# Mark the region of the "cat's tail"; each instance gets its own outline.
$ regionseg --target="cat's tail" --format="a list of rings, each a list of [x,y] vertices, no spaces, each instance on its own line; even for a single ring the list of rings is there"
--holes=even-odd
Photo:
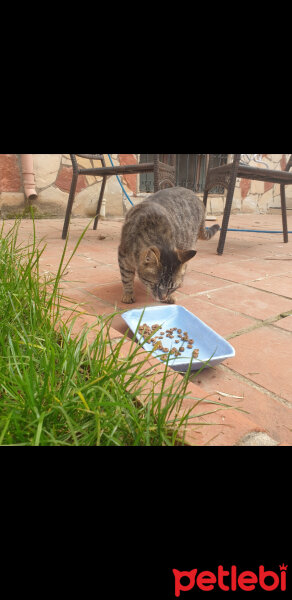
[[[205,225],[204,222],[201,226],[198,237],[201,239],[208,240],[211,238],[220,230],[220,226],[217,224],[214,225],[207,229],[206,230]]]

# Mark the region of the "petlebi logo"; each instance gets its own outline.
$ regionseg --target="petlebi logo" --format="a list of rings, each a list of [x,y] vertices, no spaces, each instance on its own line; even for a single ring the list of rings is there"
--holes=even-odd
[[[215,572],[209,570],[199,571],[195,568],[190,571],[180,571],[176,569],[172,569],[174,576],[174,588],[175,596],[179,599],[181,592],[185,592],[198,589],[202,591],[222,590],[223,591],[251,591],[255,589],[261,589],[265,591],[286,591],[286,574],[288,565],[277,565],[276,570],[265,570],[265,565],[260,565],[257,571],[248,570],[240,572],[235,564],[228,568],[220,564]]]

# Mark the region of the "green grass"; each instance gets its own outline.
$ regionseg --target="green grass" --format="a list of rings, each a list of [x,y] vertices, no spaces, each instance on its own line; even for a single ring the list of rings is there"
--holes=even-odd
[[[170,381],[167,368],[162,373],[159,389],[152,383],[153,369],[145,358],[145,353],[135,342],[131,343],[128,355],[124,357],[122,351],[126,336],[116,343],[112,342],[108,334],[114,315],[96,317],[97,332],[93,342],[89,343],[88,338],[89,327],[85,327],[76,338],[71,335],[75,319],[61,320],[62,298],[60,282],[67,267],[65,263],[66,244],[61,258],[57,276],[52,279],[41,277],[39,271],[39,260],[44,250],[36,241],[35,230],[32,243],[28,245],[18,242],[19,220],[4,237],[2,228],[0,244],[0,445],[33,446],[159,446],[183,444],[187,425],[194,420],[189,411],[182,415],[178,413],[186,393],[190,370],[184,375]],[[85,229],[76,246],[73,255],[85,234]],[[200,404],[201,400],[194,399],[194,406]]]

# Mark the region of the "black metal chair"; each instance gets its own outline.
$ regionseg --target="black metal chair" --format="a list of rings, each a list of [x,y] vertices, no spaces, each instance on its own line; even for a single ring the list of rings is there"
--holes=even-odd
[[[115,175],[144,173],[149,172],[154,172],[154,192],[165,187],[174,187],[176,184],[176,154],[164,155],[154,154],[153,162],[145,163],[140,163],[129,165],[107,166],[103,154],[70,154],[73,170],[73,174],[62,234],[62,239],[66,239],[74,200],[76,192],[77,181],[80,174],[86,175],[101,176],[102,180],[100,192],[97,204],[96,215],[94,222],[93,229],[97,229],[101,206],[107,181],[107,177]],[[78,164],[77,157],[87,158],[88,159],[101,161],[101,166],[97,167],[81,168]]]
[[[285,185],[292,185],[292,172],[288,172],[292,166],[292,154],[290,157],[284,171],[280,170],[274,170],[267,168],[259,168],[240,163],[242,154],[234,154],[233,161],[225,165],[208,169],[204,192],[203,202],[206,207],[208,195],[211,189],[219,185],[227,189],[223,218],[217,251],[219,255],[223,254],[224,247],[231,209],[235,186],[237,178],[243,178],[280,184],[281,205],[284,243],[288,242],[287,212],[286,208]]]

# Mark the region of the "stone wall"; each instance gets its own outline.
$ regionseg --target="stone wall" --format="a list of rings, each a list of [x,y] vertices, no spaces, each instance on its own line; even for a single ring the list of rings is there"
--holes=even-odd
[[[276,208],[281,206],[280,193],[280,185],[267,182],[254,181],[245,179],[237,180],[233,203],[237,212],[247,212],[266,213],[271,209]],[[264,162],[269,165],[269,169],[284,170],[290,155],[282,154],[265,154],[263,157]],[[286,186],[286,193],[287,207],[292,208],[292,190],[291,186]],[[249,166],[261,167],[259,163],[251,161]]]
[[[72,168],[69,154],[62,154],[48,155],[40,154],[38,155],[33,155],[34,161],[36,181],[36,185],[38,193],[38,198],[35,204],[40,207],[41,211],[47,213],[53,211],[54,215],[63,217],[67,204],[72,177]],[[89,175],[79,175],[77,183],[77,189],[72,212],[73,216],[77,216],[94,217],[101,186],[102,178]],[[104,198],[106,207],[106,212],[109,217],[119,216],[123,214],[123,210],[122,191],[116,177],[110,177],[107,182]],[[90,161],[86,159],[78,157],[78,164],[82,167],[87,168],[93,166],[101,166],[100,161]],[[120,164],[119,155],[111,155],[114,164]],[[107,167],[111,164],[107,155],[104,155]],[[126,189],[128,193],[132,193],[130,189]],[[125,187],[127,183],[125,180]]]
[[[33,158],[37,196],[32,202],[36,216],[43,217],[63,217],[66,209],[72,176],[71,160],[69,154],[34,154]],[[5,218],[13,217],[28,210],[28,204],[24,194],[20,155],[14,154],[0,154],[0,206],[1,216]],[[247,212],[264,213],[280,206],[280,186],[262,182],[238,179],[236,184],[232,212]],[[74,216],[94,217],[102,178],[81,175],[78,179],[77,190],[72,212]],[[107,181],[105,193],[105,216],[110,217],[121,217],[130,206],[124,195],[116,177],[110,177]],[[140,201],[147,195],[139,193],[139,176],[134,175],[120,176],[124,186],[134,204]],[[224,205],[224,195],[209,194],[208,203],[208,213],[213,214],[222,214]],[[289,155],[281,154],[268,154],[263,156],[264,161],[272,168],[281,169],[285,167]],[[133,154],[111,154],[114,164],[131,164],[137,162],[139,155]],[[99,166],[101,162],[78,158],[80,166],[88,167],[92,164]],[[287,206],[292,209],[292,186],[288,186],[286,190]],[[105,155],[106,164],[110,166],[109,155]],[[257,162],[250,165],[260,166]]]
[[[24,204],[24,197],[22,175],[20,161],[20,156],[16,154],[0,154],[0,206],[1,216],[5,216],[6,213],[12,212],[12,214],[17,213],[19,206],[23,208],[19,210],[23,210]]]
[[[36,217],[64,217],[72,178],[72,166],[69,154],[33,154],[33,159],[37,199],[29,203],[25,198],[21,168],[20,155],[14,154],[1,154],[0,159],[0,204],[1,216],[5,218],[13,217],[29,210],[28,204],[33,205]],[[76,194],[72,212],[73,216],[94,217],[101,185],[102,177],[97,177],[80,175],[78,178]],[[123,198],[123,193],[117,178],[113,177],[108,178],[104,196],[106,216],[113,217],[124,215]],[[137,176],[129,175],[121,178],[124,186],[129,196],[133,196],[136,192],[137,184]],[[111,156],[114,164],[128,164],[137,162],[137,155],[123,155],[113,154]],[[81,167],[101,166],[100,161],[91,161],[79,157],[78,162]],[[107,167],[111,165],[108,155],[104,155]]]
[[[232,206],[232,213],[268,213],[281,207],[280,194],[280,185],[267,182],[254,181],[246,179],[241,179],[237,178]],[[263,161],[272,169],[283,170],[286,165],[290,155],[286,154],[263,154]],[[225,195],[215,194],[210,193],[208,196],[207,213],[217,215],[223,214]],[[286,194],[287,208],[292,209],[292,186],[286,186]],[[251,161],[250,166],[266,168],[262,165],[257,162]],[[228,162],[232,160],[233,155],[229,155]],[[202,199],[204,194],[197,194]]]

